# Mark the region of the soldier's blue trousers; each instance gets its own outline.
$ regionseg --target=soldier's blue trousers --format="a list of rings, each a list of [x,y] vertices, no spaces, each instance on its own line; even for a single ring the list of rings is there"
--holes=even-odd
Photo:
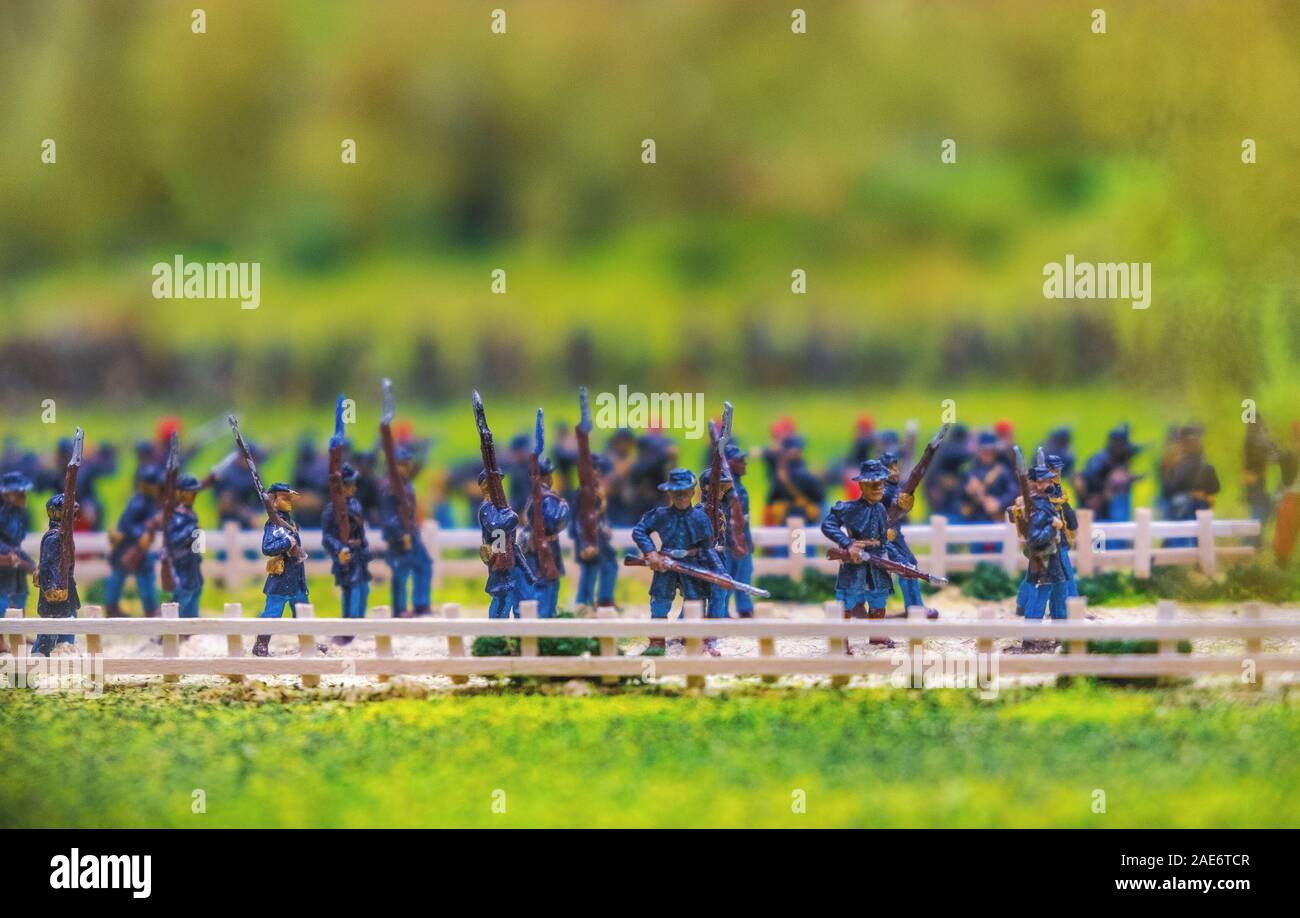
[[[520,597],[517,590],[512,589],[502,593],[493,594],[488,611],[488,618],[509,618],[513,616],[516,619],[520,617],[519,608]]]
[[[612,551],[600,552],[596,558],[589,562],[578,561],[579,572],[575,604],[580,605],[609,604],[613,602],[618,571],[618,563],[617,554]]]
[[[1025,607],[1025,619],[1042,619],[1049,606],[1051,607],[1051,619],[1066,619],[1066,582],[1046,584],[1031,587],[1034,591],[1030,604]]]
[[[362,581],[352,587],[343,587],[341,591],[342,618],[365,618],[369,589],[369,582]]]
[[[915,606],[924,606],[924,601],[919,581],[913,578],[903,577],[899,577],[899,584],[905,610]]]
[[[862,605],[869,609],[880,609],[885,607],[889,593],[887,589],[871,590],[842,590],[836,589],[836,598],[842,605],[844,610],[848,611],[858,605]]]
[[[665,598],[651,598],[650,605],[651,617],[657,619],[666,619],[672,608],[676,596]]]
[[[550,581],[541,581],[533,587],[532,598],[538,602],[538,618],[554,618],[557,613],[559,587],[561,582],[557,579]]]
[[[0,614],[5,610],[10,608],[25,609],[26,603],[28,596],[28,590],[24,589],[19,591],[15,591],[11,593],[0,593]]]
[[[30,652],[34,654],[49,656],[57,644],[66,643],[75,645],[75,636],[70,634],[38,634]],[[72,616],[59,616],[76,618],[75,612]],[[58,618],[53,615],[48,618]]]
[[[295,605],[310,603],[307,592],[304,591],[293,595],[279,594],[267,594],[263,611],[259,617],[266,618],[282,618],[287,605],[292,617],[296,617]]]
[[[155,583],[154,566],[150,563],[142,562],[135,572],[134,576],[142,607],[148,615],[157,612],[158,604]],[[123,568],[112,567],[105,586],[105,604],[112,606],[120,602],[128,574]]]
[[[173,593],[173,601],[179,605],[179,618],[199,618],[199,607],[202,590],[202,583],[192,589],[183,589],[178,586]]]
[[[1027,574],[1022,580],[1018,588],[1016,599],[1016,604],[1022,613],[1029,607],[1033,600],[1034,595],[1034,586],[1029,582]]]
[[[413,549],[389,561],[392,574],[391,588],[392,600],[392,610],[395,615],[407,610],[407,585],[410,581],[410,600],[413,607],[419,609],[428,608],[430,604],[432,577],[432,562],[425,551]]]

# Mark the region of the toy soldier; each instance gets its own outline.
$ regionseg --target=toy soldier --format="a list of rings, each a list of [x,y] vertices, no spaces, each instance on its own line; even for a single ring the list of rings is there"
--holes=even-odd
[[[75,578],[75,545],[73,533],[78,507],[75,497],[78,473],[82,462],[83,432],[77,427],[65,470],[63,492],[54,494],[45,504],[50,525],[41,541],[37,582],[39,591],[37,612],[41,618],[73,618],[81,606]],[[31,654],[48,656],[55,652],[75,653],[75,637],[70,634],[39,634],[31,650]]]
[[[549,457],[537,457],[533,478],[532,493],[523,515],[529,524],[525,531],[527,545],[525,555],[532,569],[537,575],[537,581],[533,586],[533,596],[538,602],[538,617],[551,618],[556,616],[560,579],[564,574],[564,564],[557,538],[569,521],[569,503],[552,491],[553,465]],[[539,429],[540,433],[541,414],[539,410]],[[536,513],[539,505],[542,513]]]
[[[175,506],[165,527],[165,549],[174,585],[172,592],[173,599],[179,606],[179,616],[183,618],[195,618],[199,616],[200,603],[204,582],[201,567],[201,556],[195,544],[199,531],[198,517],[193,505],[197,495],[203,486],[199,479],[189,474],[180,474],[175,483]]]
[[[846,554],[839,567],[836,585],[836,597],[842,605],[845,619],[884,618],[887,598],[893,591],[892,577],[887,571],[865,561],[867,556],[884,557],[888,543],[896,535],[889,526],[885,492],[889,472],[880,460],[872,459],[863,463],[855,480],[860,486],[860,497],[853,501],[842,501],[835,503],[821,526],[822,533]],[[892,639],[876,637],[870,643],[893,647]],[[846,652],[852,653],[846,640]]]
[[[888,512],[890,536],[886,544],[886,556],[914,567],[919,563],[910,549],[902,532],[902,527],[907,521],[907,513],[914,507],[914,489],[923,477],[946,432],[946,427],[935,438],[928,447],[925,455],[905,484],[900,481],[900,455],[892,450],[882,453],[880,461],[888,471],[883,500]],[[907,617],[910,610],[915,607],[926,607],[918,579],[901,576],[899,584],[903,599],[904,611],[900,617]],[[938,618],[937,610],[927,608],[926,613],[928,618]],[[913,490],[907,490],[908,484]]]
[[[1168,462],[1162,462],[1161,475],[1161,492],[1168,508],[1167,517],[1172,520],[1195,520],[1197,511],[1212,508],[1214,495],[1220,490],[1220,482],[1214,468],[1205,457],[1202,440],[1204,428],[1198,424],[1189,424],[1179,430],[1176,444],[1169,454]],[[1166,540],[1167,546],[1194,546],[1196,541],[1195,537],[1179,537]]]
[[[1140,477],[1133,474],[1130,468],[1132,460],[1143,447],[1131,443],[1129,427],[1126,423],[1109,431],[1106,446],[1087,460],[1081,473],[1075,477],[1074,484],[1081,506],[1091,510],[1097,522],[1128,521],[1131,516],[1131,487]]]
[[[1035,465],[1029,472],[1031,506],[1028,517],[1025,549],[1029,562],[1028,579],[1033,591],[1025,608],[1026,620],[1041,620],[1050,605],[1052,619],[1066,618],[1066,588],[1067,578],[1060,551],[1061,531],[1066,525],[1050,496],[1052,473],[1046,465]],[[1049,650],[1055,646],[1054,642],[1025,639],[1023,646],[1024,651]]]
[[[21,545],[28,532],[27,494],[32,488],[32,483],[22,471],[9,471],[0,476],[0,610],[13,608],[25,609],[28,593],[28,574],[35,569],[35,565]]]
[[[488,618],[520,618],[519,603],[530,596],[535,580],[516,540],[519,518],[502,493],[500,507],[494,501],[488,484],[489,472],[485,470],[478,475],[478,483],[485,497],[476,512],[481,534],[480,558],[488,568],[488,578],[484,590],[491,598],[488,613]],[[503,556],[508,554],[511,560],[507,563]],[[520,593],[521,583],[526,592]]]
[[[1045,457],[1045,463],[1050,475],[1048,490],[1049,497],[1064,525],[1060,532],[1060,541],[1059,550],[1064,571],[1066,575],[1066,597],[1078,596],[1079,592],[1074,569],[1069,554],[1074,545],[1075,535],[1078,528],[1077,516],[1063,489],[1062,478],[1066,473],[1067,461],[1059,455],[1050,454]],[[1059,617],[1065,617],[1064,609]]]
[[[774,525],[783,525],[789,516],[799,516],[809,523],[816,523],[821,517],[823,503],[826,497],[824,484],[807,466],[804,459],[805,440],[800,435],[791,435],[783,441],[781,450],[772,464],[773,478],[769,489],[768,502]]]
[[[710,592],[710,583],[668,567],[666,560],[678,561],[709,570],[716,570],[712,526],[704,507],[693,503],[696,479],[690,469],[676,468],[658,489],[667,493],[669,504],[649,509],[633,528],[632,537],[646,564],[655,571],[649,591],[651,616],[655,619],[666,619],[678,592],[685,601],[708,600]],[[648,651],[663,650],[666,644],[662,637],[652,637]],[[659,534],[661,547],[655,548],[651,533]]]
[[[422,540],[416,515],[415,494],[412,481],[415,474],[416,454],[410,444],[396,445],[391,428],[394,406],[391,384],[386,378],[383,382],[383,410],[380,426],[380,435],[387,466],[387,481],[380,500],[382,525],[381,530],[387,544],[387,558],[392,574],[392,615],[402,618],[431,614],[432,560]],[[409,581],[411,610],[407,608],[407,585]]]
[[[282,618],[287,604],[295,618],[297,605],[310,602],[305,574],[305,555],[298,526],[292,515],[294,504],[298,495],[287,483],[277,482],[265,492],[272,511],[264,525],[262,553],[269,559],[266,566],[268,574],[263,591],[266,598],[261,618]],[[258,635],[251,652],[256,656],[268,656],[270,635]]]
[[[360,475],[349,463],[342,463],[337,480],[330,483],[330,499],[326,503],[321,517],[322,544],[331,557],[331,572],[341,593],[341,618],[365,619],[371,576],[368,567],[370,556],[362,506],[356,495]],[[334,637],[334,644],[347,645],[354,639],[349,634]],[[342,514],[337,508],[342,505]]]
[[[119,518],[116,529],[109,534],[111,546],[109,557],[110,573],[105,586],[105,610],[108,617],[122,617],[120,602],[127,577],[133,574],[144,614],[151,618],[158,614],[155,574],[156,556],[151,548],[157,521],[163,474],[154,464],[140,467],[137,479],[137,489]]]
[[[750,522],[750,496],[743,483],[743,477],[747,471],[747,457],[744,451],[733,443],[727,443],[724,452],[732,483],[727,508],[730,535],[728,552],[722,558],[725,569],[734,580],[747,584],[753,584],[753,553],[754,547]],[[753,618],[753,601],[750,594],[742,590],[735,593],[736,612],[740,618]],[[732,591],[724,591],[724,611],[728,599]]]
[[[574,509],[570,524],[570,533],[575,545],[575,556],[579,571],[575,605],[586,608],[613,608],[618,571],[618,557],[612,542],[612,533],[605,511],[605,499],[613,464],[608,457],[601,455],[590,455],[593,488],[586,483],[585,458],[580,452],[577,464],[579,487],[575,494]],[[584,524],[589,500],[594,518],[594,542],[589,540],[588,526]]]

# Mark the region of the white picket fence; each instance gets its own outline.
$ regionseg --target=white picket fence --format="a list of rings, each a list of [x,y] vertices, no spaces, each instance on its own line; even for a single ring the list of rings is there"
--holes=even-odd
[[[1080,510],[1077,544],[1071,556],[1078,574],[1085,577],[1104,570],[1126,570],[1147,578],[1153,565],[1195,565],[1208,575],[1216,574],[1221,561],[1243,560],[1256,550],[1241,539],[1260,535],[1258,520],[1217,520],[1212,511],[1199,511],[1195,522],[1154,521],[1150,508],[1140,508],[1133,522],[1094,524],[1091,511]],[[1012,523],[955,524],[941,516],[932,516],[927,524],[903,526],[903,533],[918,556],[921,568],[934,575],[973,570],[979,561],[994,561],[1013,574],[1026,565]],[[833,574],[838,564],[824,557],[829,544],[817,527],[806,527],[803,519],[791,518],[785,526],[753,528],[754,543],[760,549],[786,548],[786,557],[769,556],[760,551],[755,558],[755,575],[784,574],[798,580],[809,569]],[[265,560],[260,553],[262,530],[243,530],[231,522],[220,530],[205,534],[198,546],[204,551],[204,574],[230,587],[265,577]],[[481,535],[477,529],[442,529],[433,520],[422,523],[424,541],[434,562],[435,588],[446,577],[482,577],[485,570],[477,555]],[[109,543],[107,533],[77,534],[78,578],[84,584],[107,576]],[[302,530],[303,544],[312,556],[307,565],[309,574],[328,574],[329,562],[322,548],[320,530]],[[631,529],[615,529],[612,540],[618,549],[633,548]],[[1196,539],[1194,547],[1164,547],[1163,541],[1177,537]],[[39,548],[39,534],[31,534],[23,545],[34,558]],[[561,548],[568,559],[573,557],[573,541],[565,534],[561,536]],[[373,563],[372,572],[380,581],[388,576],[387,564]],[[1000,544],[996,554],[971,552],[972,546]],[[621,573],[648,579],[650,572],[643,568],[624,568]],[[373,550],[382,550],[382,538],[376,530],[368,533]],[[813,546],[815,557],[807,557],[805,547]]]
[[[908,619],[844,621],[839,605],[827,602],[823,620],[775,619],[771,603],[760,604],[753,619],[704,620],[699,602],[685,603],[679,619],[651,620],[644,614],[618,616],[609,609],[595,619],[538,619],[536,602],[524,602],[521,620],[462,619],[457,605],[445,604],[436,617],[394,620],[380,607],[363,620],[316,619],[310,605],[299,606],[297,619],[246,619],[239,604],[227,604],[224,617],[178,618],[175,604],[164,604],[162,617],[150,619],[102,619],[99,607],[86,607],[78,619],[25,619],[17,608],[7,611],[2,629],[15,656],[0,656],[0,667],[14,675],[26,641],[46,632],[76,634],[80,655],[55,656],[51,662],[80,661],[101,680],[107,675],[160,676],[172,684],[184,676],[223,676],[237,682],[250,675],[299,676],[307,687],[319,685],[322,677],[448,676],[462,684],[468,677],[509,675],[620,678],[683,677],[698,686],[707,675],[763,676],[768,682],[782,675],[830,676],[832,685],[842,685],[852,676],[897,674],[902,658],[920,659],[928,639],[967,639],[975,655],[994,656],[994,640],[1032,637],[1074,642],[1074,653],[996,654],[998,676],[1031,674],[1141,676],[1250,675],[1250,683],[1258,688],[1265,672],[1300,672],[1300,653],[1265,650],[1264,640],[1300,640],[1300,618],[1263,618],[1260,604],[1247,602],[1240,617],[1179,617],[1174,602],[1160,602],[1156,621],[1088,620],[1083,598],[1070,599],[1068,620],[1036,622],[997,617],[994,608],[981,608],[978,619],[926,620],[920,612]],[[654,657],[618,655],[619,638],[685,638],[685,654]],[[161,638],[161,656],[116,656],[104,652],[104,637]],[[539,638],[597,638],[600,655],[541,656]],[[299,652],[265,657],[248,656],[245,639],[260,633],[295,637]],[[1089,655],[1086,640],[1158,640],[1155,654]],[[374,639],[374,656],[323,654],[318,644],[338,634]],[[472,638],[485,635],[520,638],[520,656],[471,656]],[[181,656],[180,635],[217,635],[225,638],[226,656]],[[713,657],[704,652],[704,638],[753,638],[757,653]],[[394,640],[418,637],[446,638],[446,654],[394,655]],[[1177,642],[1207,638],[1243,641],[1240,652],[1178,653]],[[847,656],[844,641],[864,642],[873,635],[903,640],[897,650]],[[796,656],[778,653],[779,639],[813,638],[825,650]]]

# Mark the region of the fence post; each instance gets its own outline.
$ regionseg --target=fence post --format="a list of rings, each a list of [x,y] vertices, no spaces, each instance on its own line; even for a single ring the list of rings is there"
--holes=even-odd
[[[802,580],[807,561],[806,550],[807,535],[805,531],[806,520],[799,516],[787,517],[786,524],[787,529],[786,540],[788,554],[787,563],[788,577],[797,582]],[[795,552],[795,544],[802,544],[802,550]],[[800,534],[796,541],[796,532]]]
[[[520,657],[535,657],[539,655],[539,639],[535,636],[522,636],[520,643]],[[536,600],[526,600],[519,603],[520,620],[535,621],[540,617],[538,613],[539,605]]]
[[[1151,578],[1152,560],[1152,509],[1148,507],[1137,508],[1135,515],[1134,566],[1135,577],[1139,579],[1147,579]]]
[[[309,659],[319,655],[316,637],[310,634],[299,634],[299,651],[301,659]],[[314,619],[314,605],[309,603],[300,603],[295,605],[295,610],[298,618],[305,619]],[[319,675],[305,673],[301,676],[303,688],[313,688],[319,686],[320,682]]]
[[[946,563],[947,537],[947,519],[943,516],[930,516],[931,536],[929,574],[940,577],[946,577],[947,573]]]
[[[237,659],[244,657],[242,635],[235,633],[228,633],[226,637],[227,643],[227,657]],[[224,617],[230,619],[238,619],[243,617],[242,603],[236,602],[226,602],[223,608]],[[241,683],[245,680],[243,674],[227,674],[228,680],[233,683]]]
[[[375,649],[376,657],[380,659],[392,658],[393,653],[391,635],[383,634],[375,634]],[[387,605],[377,605],[369,611],[370,618],[385,620],[391,620],[391,608]],[[382,673],[377,676],[377,680],[381,683],[390,682],[391,674]]]
[[[843,608],[838,601],[826,601],[823,606],[825,619],[830,622],[838,622],[844,620]],[[849,640],[840,638],[827,638],[828,655],[833,659],[845,656]],[[830,681],[832,687],[842,687],[848,683],[848,677],[832,675]]]
[[[163,658],[179,658],[179,634],[164,634],[161,639]],[[174,602],[161,603],[161,617],[165,619],[178,619],[179,604]],[[180,674],[166,673],[163,678],[164,684],[174,684],[180,681]]]
[[[772,658],[776,656],[775,639],[771,637],[759,637],[758,642],[759,656],[765,658]],[[760,602],[754,606],[754,620],[769,620],[773,618],[773,605],[769,602]],[[762,677],[762,682],[770,684],[777,682],[777,675],[770,674]]]
[[[600,637],[598,641],[600,657],[616,659],[618,655],[617,639],[613,637]],[[617,614],[613,608],[604,607],[596,609],[596,618],[602,620],[617,619]],[[603,676],[601,680],[602,684],[618,684],[618,676]]]
[[[10,650],[16,661],[22,660],[26,655],[24,649],[25,640],[24,635],[15,633],[7,635]],[[7,608],[4,614],[6,619],[22,619],[24,615],[24,610],[20,608]],[[18,666],[15,666],[9,680],[11,687],[19,687],[21,677]]]
[[[993,651],[993,638],[978,638],[976,642],[976,648],[977,654],[991,655]],[[980,606],[977,610],[977,619],[982,622],[992,621],[996,616],[996,608],[989,606]]]
[[[1002,551],[1001,565],[1008,575],[1014,576],[1018,571],[1022,555],[1020,549],[1017,527],[1009,521],[1002,524],[1004,535],[1001,541]]]
[[[682,619],[686,621],[701,621],[703,617],[703,602],[699,600],[684,601],[683,606]],[[685,641],[685,653],[688,658],[702,658],[704,654],[703,647],[703,639],[696,637],[688,637]],[[701,675],[687,675],[686,684],[688,688],[703,688],[706,679]]]
[[[238,587],[242,579],[243,552],[241,542],[241,529],[237,522],[229,520],[222,524],[222,540],[224,544],[226,555],[222,575],[225,587],[232,590]]]
[[[1196,514],[1197,532],[1197,544],[1200,570],[1208,577],[1214,577],[1217,572],[1217,555],[1213,530],[1214,515],[1212,510],[1197,510]]]
[[[1260,671],[1258,657],[1262,652],[1262,638],[1249,638],[1246,642],[1246,653],[1254,662],[1254,671],[1255,679],[1250,688],[1256,690],[1263,689],[1264,674]],[[1261,603],[1252,601],[1244,604],[1243,611],[1244,619],[1256,622],[1261,619]]]
[[[1071,557],[1078,575],[1087,577],[1093,575],[1095,571],[1095,562],[1093,542],[1093,529],[1094,515],[1092,510],[1087,508],[1081,508],[1076,511],[1078,526],[1076,531],[1075,548]]]
[[[422,523],[422,536],[427,550],[432,560],[432,588],[436,590],[441,588],[443,584],[441,565],[442,556],[441,533],[441,527],[435,519],[428,519]]]
[[[105,681],[102,671],[97,679],[94,674],[96,658],[102,656],[102,635],[96,634],[86,634],[87,653],[91,661],[91,678],[92,684],[98,684],[101,690],[104,686]],[[99,619],[103,617],[102,606],[90,604],[84,606],[78,611],[81,618]]]
[[[463,636],[455,635],[449,635],[447,639],[448,651],[448,657],[462,658],[466,656]],[[443,617],[450,620],[459,619],[460,605],[456,603],[444,603],[441,608]],[[453,675],[451,679],[453,684],[465,684],[469,680],[467,675]]]

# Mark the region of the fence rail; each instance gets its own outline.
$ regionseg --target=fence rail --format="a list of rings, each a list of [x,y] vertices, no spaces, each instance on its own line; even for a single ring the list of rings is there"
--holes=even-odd
[[[610,611],[588,619],[538,619],[536,602],[524,602],[522,619],[461,619],[458,604],[444,604],[439,617],[395,620],[380,606],[368,620],[316,619],[310,604],[297,607],[298,619],[245,619],[240,604],[228,603],[223,617],[179,619],[176,604],[164,604],[161,619],[102,619],[100,607],[86,606],[85,617],[74,619],[25,619],[19,609],[8,610],[2,627],[16,656],[36,633],[76,634],[85,647],[82,657],[98,675],[162,676],[171,683],[183,676],[224,676],[237,681],[248,675],[298,675],[306,686],[318,685],[322,676],[345,676],[444,675],[463,683],[467,677],[508,675],[598,677],[685,676],[696,685],[707,675],[826,675],[839,685],[852,675],[896,674],[904,661],[931,639],[972,639],[975,653],[998,657],[997,674],[1168,676],[1252,673],[1257,686],[1266,672],[1300,672],[1300,653],[1265,651],[1264,640],[1300,640],[1300,618],[1262,619],[1259,603],[1245,603],[1243,616],[1230,618],[1179,617],[1174,602],[1160,602],[1156,621],[1085,619],[1086,601],[1072,597],[1067,620],[1039,622],[995,618],[993,608],[982,608],[976,620],[927,620],[921,614],[908,619],[844,621],[837,603],[826,603],[824,619],[792,620],[772,618],[773,604],[760,604],[753,620],[704,620],[701,603],[685,603],[681,619],[618,618]],[[1028,638],[1078,642],[1097,640],[1157,640],[1159,652],[1150,654],[1091,655],[1085,652],[995,655],[993,640]],[[618,639],[648,637],[685,638],[684,656],[619,656]],[[245,654],[244,638],[258,633],[296,637],[299,653],[256,658]],[[541,656],[539,638],[589,637],[599,641],[600,655]],[[162,656],[117,656],[104,653],[104,637],[160,638]],[[370,636],[375,642],[374,656],[323,655],[317,642],[338,635]],[[477,636],[518,637],[521,655],[472,657],[466,650]],[[395,656],[394,639],[446,637],[447,656]],[[225,636],[226,656],[180,656],[181,635]],[[747,638],[756,640],[758,655],[708,656],[704,649],[705,638]],[[904,640],[907,652],[846,656],[845,641],[865,641],[872,636]],[[1244,641],[1242,651],[1233,653],[1178,653],[1177,642],[1208,638]],[[777,640],[814,638],[825,651],[794,656],[778,654]]]
[[[1076,571],[1084,577],[1106,570],[1126,570],[1148,578],[1153,565],[1194,565],[1212,577],[1221,563],[1248,559],[1256,548],[1239,540],[1260,535],[1258,520],[1216,520],[1212,511],[1199,511],[1195,521],[1154,521],[1150,508],[1137,509],[1134,522],[1094,523],[1092,511],[1080,510],[1077,544],[1072,556]],[[939,576],[972,569],[981,561],[993,561],[1013,574],[1026,566],[1012,523],[955,524],[941,516],[932,516],[926,524],[904,526],[902,532],[916,552],[921,569]],[[753,534],[756,549],[784,549],[785,556],[757,553],[754,575],[783,574],[799,580],[808,569],[833,574],[838,564],[825,558],[823,549],[831,546],[817,527],[806,527],[803,519],[791,518],[785,526],[754,527]],[[260,555],[261,530],[244,530],[232,523],[205,535],[200,545],[205,555],[205,574],[228,586],[240,585],[265,576],[265,559]],[[422,524],[423,539],[434,562],[435,588],[446,577],[481,577],[484,569],[477,556],[481,533],[476,529],[443,529],[431,520]],[[77,534],[78,574],[83,583],[107,577],[109,542],[106,532]],[[330,565],[322,547],[320,530],[302,530],[303,544],[311,555],[307,563],[309,575],[328,575]],[[617,549],[634,548],[630,529],[615,529],[612,540]],[[39,534],[31,534],[23,546],[34,557],[39,548]],[[573,557],[573,541],[563,533],[560,547],[568,559]],[[371,568],[379,581],[388,578],[387,564],[378,563]],[[648,569],[625,568],[623,574],[649,579]],[[1159,544],[1170,539],[1193,540],[1191,547]],[[368,532],[372,546],[383,546],[379,531]],[[995,553],[970,551],[974,546],[999,546]],[[819,557],[809,557],[804,549],[811,545]]]

